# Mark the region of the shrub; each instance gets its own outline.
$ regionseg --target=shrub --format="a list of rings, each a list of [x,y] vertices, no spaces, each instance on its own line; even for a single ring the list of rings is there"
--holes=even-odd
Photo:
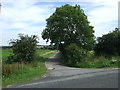
[[[116,29],[112,32],[109,32],[109,33],[102,36],[103,37],[98,37],[97,42],[98,40],[98,42],[95,47],[94,50],[95,50],[95,54],[99,56],[111,57],[114,56],[120,56],[120,46],[119,48],[120,44],[120,32],[118,28],[114,28]]]
[[[66,64],[69,66],[75,66],[78,62],[82,62],[87,54],[87,51],[86,50],[79,47],[75,44],[72,43],[67,47],[65,49],[66,52],[63,54],[62,54],[65,65]]]
[[[8,63],[19,62],[26,62],[24,63],[29,62],[30,63],[33,59],[34,61],[34,57],[36,48],[37,40],[37,36],[33,35],[30,37],[27,35],[19,34],[19,38],[21,39],[12,40],[10,43],[12,46],[13,54],[15,55],[10,56],[7,61]]]

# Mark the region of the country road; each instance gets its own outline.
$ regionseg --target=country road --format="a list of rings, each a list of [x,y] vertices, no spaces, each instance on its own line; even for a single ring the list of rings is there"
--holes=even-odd
[[[17,84],[9,86],[8,88],[118,88],[118,73],[119,69],[116,68],[112,69],[89,69],[75,68],[67,67],[60,64],[59,61],[60,54],[59,53],[57,54],[53,57],[52,57],[48,60],[47,60],[45,64],[48,69],[46,76],[42,78],[35,80],[33,80],[33,81],[21,84]]]

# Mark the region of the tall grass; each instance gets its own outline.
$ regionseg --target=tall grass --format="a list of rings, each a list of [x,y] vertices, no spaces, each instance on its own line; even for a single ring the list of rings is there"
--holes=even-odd
[[[39,77],[43,76],[46,72],[47,69],[46,68],[44,63],[46,59],[53,55],[58,51],[54,50],[54,52],[47,54],[43,56],[40,56],[40,55],[49,51],[50,51],[52,50],[47,50],[43,51],[45,50],[40,51],[42,50],[37,50],[36,53],[35,58],[36,59],[31,62],[32,63],[28,63],[24,64],[26,63],[21,63],[7,64],[3,63],[2,68],[2,82],[3,82],[2,86],[4,87],[10,84],[17,83],[19,83],[29,81],[37,77]]]
[[[68,65],[67,62],[63,62],[63,61],[62,57],[63,58],[61,55],[61,63],[67,66],[69,66],[81,68],[120,68],[120,56],[114,56],[110,58],[107,58],[103,56],[95,56],[95,55],[94,51],[92,51],[88,52],[88,55],[80,62],[78,62],[74,65]]]
[[[85,62],[80,62],[76,64],[76,67],[83,68],[120,68],[119,64],[120,62],[120,57],[119,56],[115,56],[111,58],[106,58],[103,56],[99,56],[97,57],[93,55],[94,56],[85,57],[87,58],[83,61]]]
[[[15,70],[24,69],[25,68],[25,64],[23,63],[16,63],[14,64],[5,64],[2,66],[2,70],[3,74],[2,72],[4,78],[5,75],[6,76],[10,76]]]

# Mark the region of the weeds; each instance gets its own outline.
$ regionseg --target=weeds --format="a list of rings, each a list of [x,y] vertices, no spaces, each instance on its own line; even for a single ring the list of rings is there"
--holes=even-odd
[[[40,54],[47,52],[49,51],[47,50],[42,50],[42,53],[40,53],[40,50],[37,50],[35,57],[35,61],[34,59],[31,63],[22,63],[24,62],[19,63],[21,62],[17,63],[9,64],[3,63],[2,68],[2,86],[4,87],[10,84],[17,83],[19,83],[29,81],[37,77],[39,77],[43,76],[46,72],[47,69],[46,68],[44,63],[47,58],[49,58],[49,57],[54,55],[57,51],[55,50],[53,51],[56,51],[43,56],[40,56]]]
[[[93,56],[91,57],[87,58],[89,57],[87,57],[84,62],[79,62],[76,66],[76,67],[83,68],[116,68],[120,67],[118,64],[120,63],[120,57],[112,57],[111,59],[103,57],[104,56],[97,57]]]
[[[14,74],[15,69],[16,70],[24,69],[26,65],[23,63],[17,63],[13,64],[4,64],[2,67],[3,78],[5,76],[10,76],[13,72]]]

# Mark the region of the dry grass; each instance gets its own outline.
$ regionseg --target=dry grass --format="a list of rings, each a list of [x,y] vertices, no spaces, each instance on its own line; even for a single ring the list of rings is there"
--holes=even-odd
[[[10,74],[11,74],[16,70],[25,68],[25,64],[23,63],[17,63],[13,64],[6,64],[2,66],[2,70],[3,76],[10,76]]]

